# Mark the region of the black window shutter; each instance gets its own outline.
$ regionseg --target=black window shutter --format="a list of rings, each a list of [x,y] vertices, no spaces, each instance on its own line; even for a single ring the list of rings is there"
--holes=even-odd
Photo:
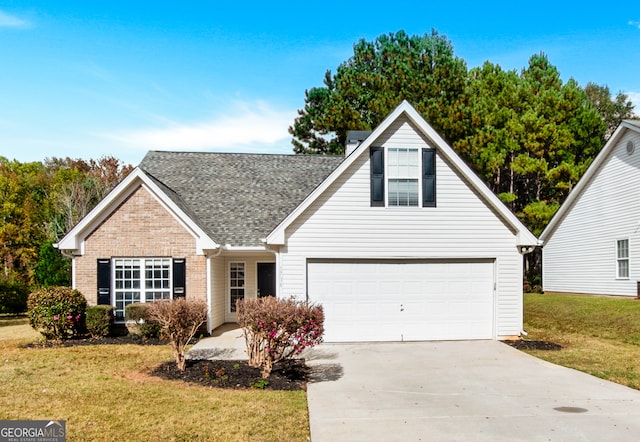
[[[385,179],[384,174],[384,147],[370,147],[370,157],[371,179],[371,207],[384,207],[385,203],[385,188],[384,184]]]
[[[423,207],[436,207],[436,170],[435,163],[436,153],[434,149],[422,149],[422,166],[423,170],[422,183],[422,191]]]
[[[111,259],[97,259],[97,304],[102,305],[111,305]]]
[[[174,298],[186,296],[186,259],[182,258],[173,258],[173,296]]]

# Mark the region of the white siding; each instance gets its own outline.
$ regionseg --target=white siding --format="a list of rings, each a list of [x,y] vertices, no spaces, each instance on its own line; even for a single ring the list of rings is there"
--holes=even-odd
[[[640,278],[640,172],[640,136],[637,132],[627,131],[613,148],[609,156],[602,164],[592,180],[579,197],[543,247],[543,287],[545,291],[635,296],[637,292],[636,283]],[[630,255],[629,279],[616,279],[616,239],[629,239]],[[627,155],[626,146],[628,140],[633,140],[637,148],[632,155]]]
[[[210,289],[211,303],[211,326],[213,330],[225,322],[225,305],[226,275],[224,258],[220,257],[215,257],[210,259],[211,273],[211,285]]]
[[[287,243],[281,250],[280,296],[296,296],[304,300],[306,293],[306,263],[308,258],[413,258],[496,259],[496,310],[495,337],[519,335],[522,325],[522,258],[517,250],[515,235],[442,158],[438,156],[436,162],[437,208],[390,208],[370,207],[370,174],[368,151],[363,153],[286,231]],[[415,147],[432,147],[406,119],[400,118],[373,144],[378,146]]]

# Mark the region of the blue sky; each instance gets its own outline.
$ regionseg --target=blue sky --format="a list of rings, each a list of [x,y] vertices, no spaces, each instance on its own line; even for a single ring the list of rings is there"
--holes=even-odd
[[[116,1],[0,1],[0,156],[21,161],[40,161],[47,157],[97,158],[108,154],[137,165],[147,150],[230,151],[292,153],[288,127],[304,104],[304,90],[321,84],[326,69],[334,69],[352,54],[353,44],[360,39],[373,40],[381,34],[403,30],[410,34],[425,34],[434,29],[452,41],[456,55],[464,59],[470,69],[488,60],[507,69],[523,69],[531,55],[543,51],[560,71],[564,82],[573,76],[582,86],[591,81],[628,94],[640,115],[640,9],[635,1],[593,6],[583,2],[538,1],[529,6],[524,2],[354,2],[336,1],[310,2]]]

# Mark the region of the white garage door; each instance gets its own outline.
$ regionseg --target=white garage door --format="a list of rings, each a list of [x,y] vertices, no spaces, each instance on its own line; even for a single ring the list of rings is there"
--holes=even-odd
[[[364,260],[360,261],[309,261],[307,267],[309,300],[323,305],[325,314],[325,342],[428,340],[490,339],[493,335],[494,312],[493,289],[493,261],[409,261],[405,260],[377,261]]]

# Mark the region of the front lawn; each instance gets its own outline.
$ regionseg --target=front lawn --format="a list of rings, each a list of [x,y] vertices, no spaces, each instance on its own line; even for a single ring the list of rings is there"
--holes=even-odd
[[[227,390],[189,385],[180,381],[168,381],[149,375],[151,369],[172,358],[169,346],[146,345],[98,345],[50,348],[23,348],[23,345],[38,339],[38,335],[29,327],[24,318],[9,319],[2,317],[0,321],[0,386],[0,419],[58,419],[67,421],[68,440],[119,440],[142,441],[156,440],[259,441],[307,441],[309,433],[306,394],[302,391]]]
[[[593,375],[640,390],[640,301],[632,298],[545,294],[526,294],[524,298],[524,327],[528,334],[526,339],[548,341],[559,344],[563,347],[560,351],[538,350],[525,350],[530,354],[553,363],[573,368]]]

